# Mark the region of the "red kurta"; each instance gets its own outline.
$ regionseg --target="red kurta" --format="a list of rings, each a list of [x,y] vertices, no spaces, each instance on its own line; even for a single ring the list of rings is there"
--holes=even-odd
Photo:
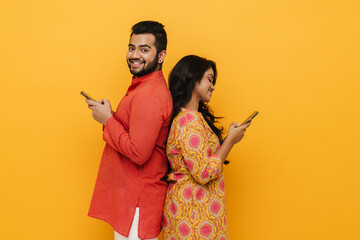
[[[103,135],[106,144],[101,161],[98,175],[89,212],[89,216],[103,220],[109,223],[113,229],[124,236],[128,236],[136,207],[140,207],[139,228],[139,238],[144,239],[154,238],[158,236],[161,230],[161,220],[167,186],[164,177],[167,173],[167,162],[165,152],[165,143],[167,136],[171,117],[172,107],[171,94],[167,87],[162,71],[158,71],[139,78],[133,78],[132,83],[127,92],[119,104],[115,113],[105,124]]]

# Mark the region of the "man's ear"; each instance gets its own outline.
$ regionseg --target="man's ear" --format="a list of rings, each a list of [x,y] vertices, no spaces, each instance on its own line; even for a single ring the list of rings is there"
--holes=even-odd
[[[162,64],[166,56],[166,50],[161,51],[158,55],[158,63],[161,64]]]

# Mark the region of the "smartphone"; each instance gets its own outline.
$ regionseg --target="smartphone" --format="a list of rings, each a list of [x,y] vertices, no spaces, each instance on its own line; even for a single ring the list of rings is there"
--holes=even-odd
[[[80,94],[82,95],[87,99],[94,101],[97,101],[91,97],[83,91],[82,90]]]
[[[254,113],[250,115],[247,119],[243,121],[241,125],[244,125],[252,121],[253,118],[258,115],[258,113],[260,112],[256,111]]]

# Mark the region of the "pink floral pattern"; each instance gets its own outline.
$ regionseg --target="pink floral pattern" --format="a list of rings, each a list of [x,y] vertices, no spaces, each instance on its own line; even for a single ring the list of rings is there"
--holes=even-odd
[[[206,122],[200,113],[182,108],[180,112],[173,122],[171,128],[168,139],[166,152],[171,168],[171,173],[167,176],[170,183],[168,188],[163,217],[164,240],[179,239],[215,239],[228,240],[228,235],[226,222],[225,189],[222,162],[215,152],[219,148],[220,144],[218,139]]]

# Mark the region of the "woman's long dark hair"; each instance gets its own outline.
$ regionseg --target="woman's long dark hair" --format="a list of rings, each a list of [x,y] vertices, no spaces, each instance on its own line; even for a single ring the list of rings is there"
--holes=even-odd
[[[198,84],[206,71],[211,68],[214,72],[214,76],[213,83],[215,86],[217,75],[216,65],[213,61],[193,55],[189,55],[182,58],[175,66],[172,70],[169,77],[169,88],[172,95],[173,103],[173,112],[172,116],[171,121],[178,115],[182,107],[183,107],[190,101],[193,91],[197,82]],[[198,110],[203,116],[206,121],[210,127],[217,136],[222,144],[223,138],[222,133],[224,128],[215,126],[216,121],[220,117],[215,117],[211,109],[207,105],[200,101]],[[229,163],[225,160],[225,164]]]

